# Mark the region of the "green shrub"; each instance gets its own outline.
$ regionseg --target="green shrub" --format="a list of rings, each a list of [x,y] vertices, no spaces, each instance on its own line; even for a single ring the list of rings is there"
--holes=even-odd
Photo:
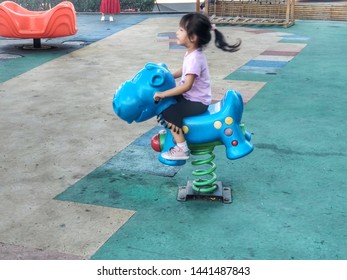
[[[132,9],[133,9],[136,11],[146,12],[153,11],[154,4],[154,0],[120,0],[121,10]]]
[[[21,5],[25,8],[29,10],[37,11],[42,10],[47,10],[53,7],[64,0],[11,0]],[[129,9],[137,11],[148,12],[152,11],[154,6],[154,0],[120,0],[121,10]],[[99,12],[100,0],[70,0],[74,5],[76,12]]]

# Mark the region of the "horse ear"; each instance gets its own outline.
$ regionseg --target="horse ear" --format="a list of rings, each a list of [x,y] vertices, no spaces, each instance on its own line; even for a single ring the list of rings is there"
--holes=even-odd
[[[146,62],[145,69],[148,70],[152,70],[159,67],[158,66],[158,65],[154,63],[150,62],[148,62],[147,64]]]
[[[168,69],[167,65],[164,63],[159,63],[158,65],[166,69]]]
[[[151,77],[150,83],[152,86],[157,87],[161,86],[163,85],[165,80],[164,75],[165,74],[161,71],[156,73]]]
[[[147,62],[145,65],[145,69],[150,70],[152,70],[158,68],[163,68],[168,69],[167,65],[164,63],[158,63],[158,64],[151,62]]]

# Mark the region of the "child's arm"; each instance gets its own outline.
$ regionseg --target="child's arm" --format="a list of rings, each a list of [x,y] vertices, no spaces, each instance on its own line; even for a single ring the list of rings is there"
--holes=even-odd
[[[169,97],[180,95],[190,90],[191,89],[196,77],[196,75],[192,74],[187,74],[186,77],[185,82],[169,90],[162,92],[156,92],[153,97],[155,101],[159,101],[164,98]]]
[[[179,69],[172,73],[175,79],[180,78],[182,75],[182,68]]]

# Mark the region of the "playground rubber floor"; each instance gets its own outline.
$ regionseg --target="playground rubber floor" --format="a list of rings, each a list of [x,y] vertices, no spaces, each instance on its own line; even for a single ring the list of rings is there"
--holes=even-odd
[[[227,89],[235,89],[243,95],[245,106],[243,121],[251,133],[254,151],[246,157],[235,161],[226,160],[224,146],[215,148],[218,181],[232,190],[233,203],[226,204],[219,200],[192,199],[180,203],[176,199],[178,188],[193,178],[191,160],[183,167],[167,167],[158,162],[156,152],[151,149],[150,139],[160,128],[154,120],[138,123],[128,124],[119,119],[112,111],[113,94],[121,83],[133,77],[147,62],[166,63],[171,71],[180,66],[184,53],[172,37],[176,31],[181,14],[123,14],[115,17],[115,22],[99,22],[99,15],[77,15],[79,32],[75,36],[41,41],[47,49],[29,50],[31,40],[0,39],[0,259],[187,260],[203,259],[208,260],[347,260],[347,155],[346,150],[347,22],[298,21],[291,28],[251,26],[219,26],[230,42],[242,38],[242,49],[235,53],[225,53],[210,44],[206,50],[209,63],[214,99],[220,100]]]

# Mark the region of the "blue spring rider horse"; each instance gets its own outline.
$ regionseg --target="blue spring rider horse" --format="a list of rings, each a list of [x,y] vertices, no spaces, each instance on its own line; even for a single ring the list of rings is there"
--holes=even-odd
[[[213,150],[215,146],[224,145],[226,149],[226,157],[231,160],[234,160],[245,156],[252,152],[253,146],[250,141],[251,137],[250,133],[246,131],[241,121],[243,110],[243,103],[241,95],[235,91],[229,89],[223,98],[220,102],[210,105],[207,112],[197,116],[185,118],[183,122],[183,130],[192,155],[211,155],[206,159],[193,161],[192,165],[200,165],[205,164],[212,166],[207,170],[198,170],[192,173],[199,177],[209,175],[213,177],[211,179],[201,178],[192,182],[189,181],[187,186],[179,188],[178,200],[185,201],[186,196],[200,194],[214,196],[223,196],[223,201],[230,204],[229,190],[222,187],[220,182],[216,182],[216,177],[215,172],[216,166],[212,161],[214,158]],[[120,86],[114,96],[113,103],[113,107],[114,111],[120,118],[129,123],[136,122],[142,122],[159,115],[167,108],[176,102],[174,97],[166,98],[155,104],[153,97],[155,92],[168,90],[176,86],[175,80],[165,64],[147,63],[144,68],[137,73],[132,79],[125,82]],[[152,138],[152,147],[157,151],[166,152],[175,145],[174,140],[169,129],[167,128],[162,132]],[[158,161],[168,165],[176,166],[185,164],[186,160],[165,160],[159,153]]]

